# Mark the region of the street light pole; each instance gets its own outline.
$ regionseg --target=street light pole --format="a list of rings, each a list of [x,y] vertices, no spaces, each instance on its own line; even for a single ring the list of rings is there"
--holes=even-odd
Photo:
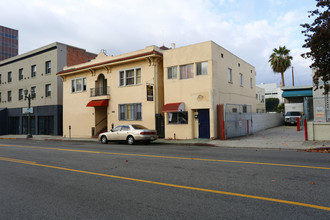
[[[33,137],[31,133],[31,115],[30,111],[31,107],[31,99],[35,98],[32,96],[30,95],[32,94],[28,94],[28,90],[26,88],[24,91],[25,97],[25,101],[27,98],[28,102],[28,131],[27,138],[31,138]]]

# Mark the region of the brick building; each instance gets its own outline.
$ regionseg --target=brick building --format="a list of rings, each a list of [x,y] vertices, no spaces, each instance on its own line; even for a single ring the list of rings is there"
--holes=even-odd
[[[0,61],[4,60],[11,57],[19,55],[18,54],[18,30],[16,30],[2,26],[0,26]]]

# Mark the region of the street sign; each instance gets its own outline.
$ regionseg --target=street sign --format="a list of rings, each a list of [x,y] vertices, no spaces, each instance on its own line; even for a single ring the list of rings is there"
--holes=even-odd
[[[29,114],[27,113],[33,114],[33,107],[29,108],[24,107],[23,109],[22,107],[22,113],[25,114]]]

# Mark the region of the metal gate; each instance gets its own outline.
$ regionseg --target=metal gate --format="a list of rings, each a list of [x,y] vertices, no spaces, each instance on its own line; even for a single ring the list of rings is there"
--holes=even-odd
[[[244,136],[252,134],[252,107],[251,105],[231,104],[226,104],[224,105],[225,113],[225,134],[226,139],[240,136]]]

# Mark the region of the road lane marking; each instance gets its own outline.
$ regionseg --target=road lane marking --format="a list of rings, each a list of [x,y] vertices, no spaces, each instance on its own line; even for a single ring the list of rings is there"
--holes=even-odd
[[[87,171],[68,168],[49,165],[36,163],[37,162],[21,160],[12,158],[0,157],[0,160],[5,161],[24,164],[36,166],[49,168],[61,170],[74,172],[93,175],[106,177],[118,179],[151,184],[164,186],[191,190],[211,193],[218,194],[233,196],[254,199],[267,201],[292,205],[305,207],[323,210],[330,211],[330,207],[316,205],[305,203],[291,201],[271,198],[259,196],[237,193],[222,191],[202,188],[180,185],[173,184],[147,180],[113,175],[94,172]]]
[[[8,145],[0,144],[0,146],[7,147],[11,147],[30,148],[39,149],[56,150],[61,151],[76,152],[83,153],[104,154],[114,155],[131,156],[146,157],[157,158],[172,159],[183,160],[187,160],[204,161],[213,162],[234,163],[246,164],[259,165],[273,166],[290,167],[300,168],[317,169],[330,170],[330,167],[325,167],[307,166],[303,165],[285,164],[284,164],[257,162],[242,161],[226,160],[211,159],[195,158],[178,157],[168,156],[155,155],[133,154],[124,153],[104,152],[96,151],[82,150],[78,150],[61,148],[43,147],[28,146],[18,145]]]

